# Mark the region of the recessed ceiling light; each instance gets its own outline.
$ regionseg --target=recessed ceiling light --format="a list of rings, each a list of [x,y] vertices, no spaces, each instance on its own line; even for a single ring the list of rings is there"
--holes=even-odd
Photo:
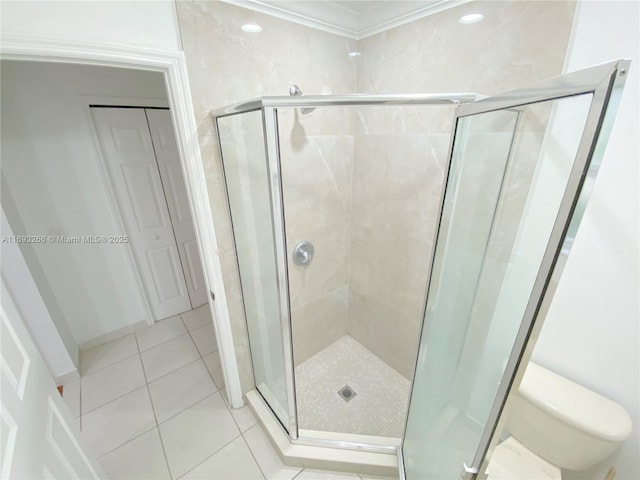
[[[263,29],[260,25],[252,23],[249,23],[242,25],[241,29],[246,32],[251,33],[259,33],[263,31]]]
[[[348,55],[351,57],[357,57],[361,56],[361,52],[355,51],[353,51],[348,53]]]
[[[483,20],[485,16],[479,13],[471,13],[463,16],[459,19],[459,23],[464,24],[472,24],[477,23]]]

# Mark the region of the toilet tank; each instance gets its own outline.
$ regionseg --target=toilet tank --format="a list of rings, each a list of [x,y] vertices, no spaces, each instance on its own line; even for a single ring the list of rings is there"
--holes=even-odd
[[[582,386],[544,368],[530,361],[519,389],[515,404],[510,416],[507,427],[512,436],[537,454],[559,467],[571,470],[584,470],[596,464],[608,456],[630,435],[632,428],[631,418],[622,406]]]

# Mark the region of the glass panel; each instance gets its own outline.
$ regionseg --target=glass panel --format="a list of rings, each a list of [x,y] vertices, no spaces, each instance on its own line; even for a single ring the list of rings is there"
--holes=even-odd
[[[407,479],[458,479],[464,462],[471,463],[485,427],[530,296],[570,174],[591,102],[590,94],[529,105],[515,110],[502,110],[461,118],[458,122],[432,276],[403,450]]]
[[[263,132],[261,110],[220,118],[217,122],[237,256],[256,387],[283,424],[288,429],[288,405],[285,376],[284,345],[278,297],[277,276],[268,173]]]
[[[454,113],[454,106],[419,105],[407,106],[320,108],[306,114],[294,108],[278,108],[279,142],[287,246],[296,395],[300,438],[306,437],[396,445],[403,434],[412,377],[416,359],[434,236],[439,216],[438,208]],[[297,265],[291,253],[302,240],[314,244],[314,257],[308,265]],[[355,394],[345,396],[338,393],[347,385]]]

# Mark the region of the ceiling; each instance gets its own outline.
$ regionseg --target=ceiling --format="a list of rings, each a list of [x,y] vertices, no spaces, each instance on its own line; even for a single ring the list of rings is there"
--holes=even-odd
[[[470,0],[312,0],[224,0],[226,2],[332,33],[356,39],[360,39],[461,4],[466,3]]]

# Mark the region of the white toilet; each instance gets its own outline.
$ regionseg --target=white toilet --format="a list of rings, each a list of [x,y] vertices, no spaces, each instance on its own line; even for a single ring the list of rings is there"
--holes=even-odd
[[[622,406],[586,388],[531,362],[528,366],[520,387],[518,396],[507,425],[510,437],[497,446],[488,467],[489,480],[524,480],[561,479],[561,468],[578,471],[587,469],[601,461],[609,455],[628,438],[632,430],[631,418]]]

